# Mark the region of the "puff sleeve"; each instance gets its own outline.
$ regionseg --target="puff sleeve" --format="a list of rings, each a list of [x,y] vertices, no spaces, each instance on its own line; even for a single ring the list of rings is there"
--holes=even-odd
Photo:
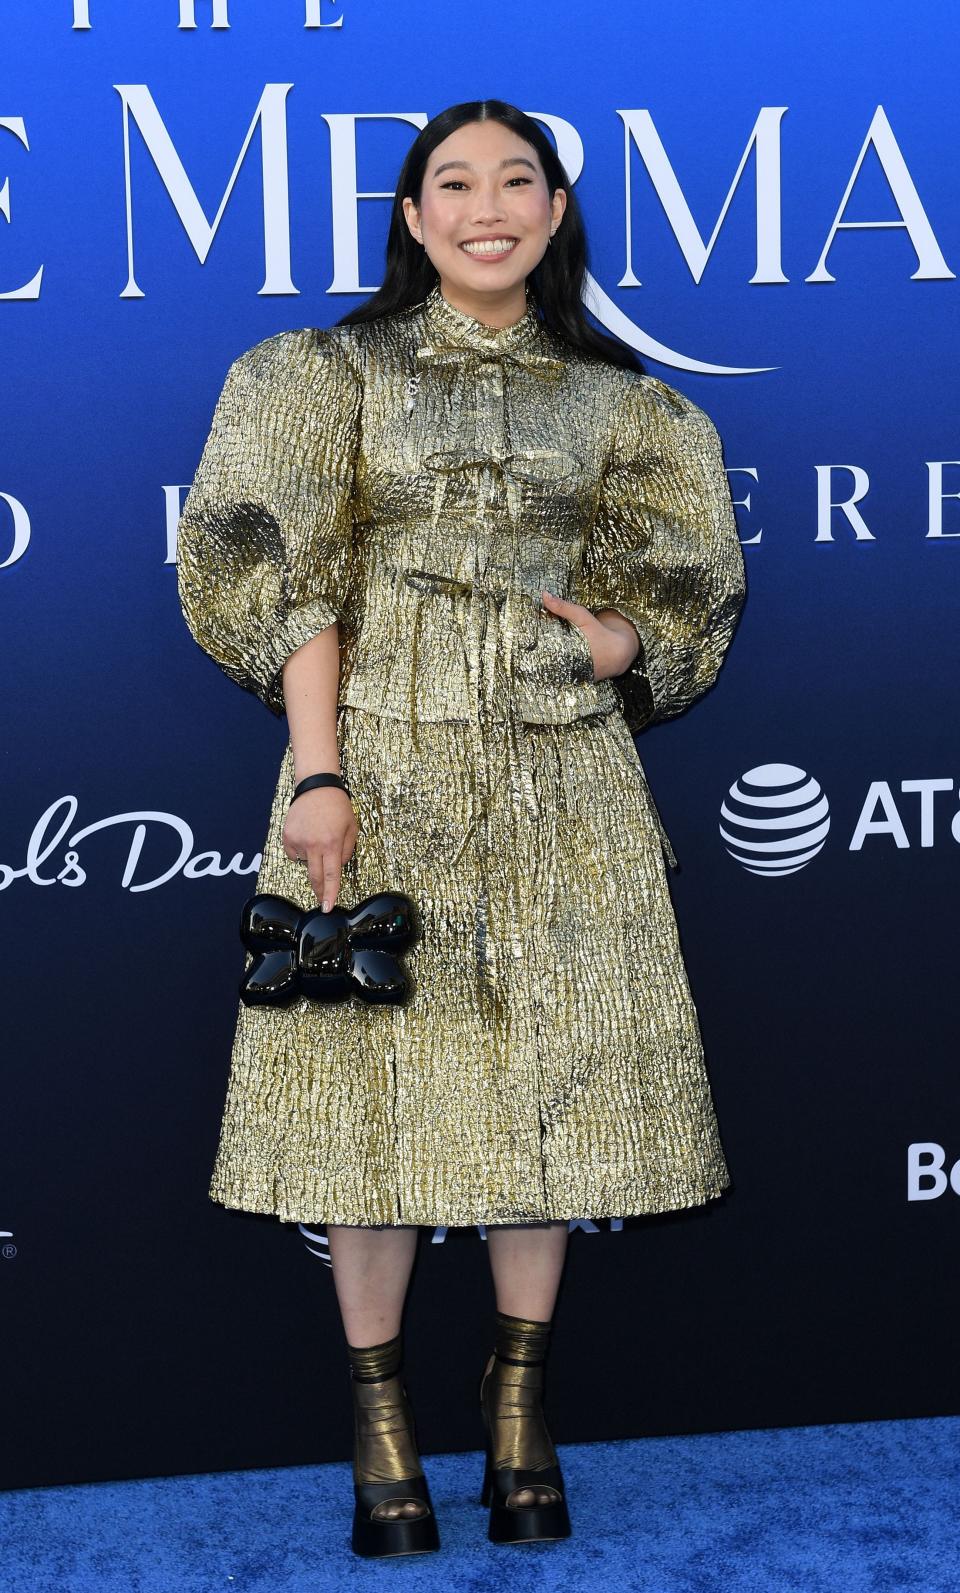
[[[353,493],[359,437],[361,382],[343,342],[329,331],[306,329],[275,334],[239,356],[229,368],[195,476],[184,503],[177,534],[177,584],[182,613],[193,637],[233,681],[257,695],[277,717],[283,714],[282,666],[292,652],[344,615],[353,544]]]
[[[734,631],[745,596],[744,564],[718,433],[708,415],[684,395],[658,379],[643,375],[631,379],[618,413],[612,445],[601,478],[597,510],[572,596],[590,609],[613,608],[630,620],[640,637],[641,649],[629,671],[614,679],[630,729],[635,733],[648,723],[678,714],[713,684]]]

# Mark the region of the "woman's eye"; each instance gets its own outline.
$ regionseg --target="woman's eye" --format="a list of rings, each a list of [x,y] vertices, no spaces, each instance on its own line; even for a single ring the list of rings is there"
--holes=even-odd
[[[462,180],[448,180],[441,185],[442,188],[462,188],[466,186]],[[508,180],[508,186],[515,182],[525,184],[530,184],[533,180],[524,176],[522,177],[515,177]]]

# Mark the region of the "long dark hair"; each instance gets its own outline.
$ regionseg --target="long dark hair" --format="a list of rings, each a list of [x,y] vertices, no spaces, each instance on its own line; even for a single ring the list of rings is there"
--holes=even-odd
[[[369,300],[340,319],[338,325],[360,324],[410,308],[423,301],[440,278],[424,248],[411,236],[403,211],[403,200],[409,197],[419,209],[425,169],[432,151],[457,128],[469,123],[494,119],[517,134],[537,152],[551,197],[561,187],[568,196],[563,218],[550,245],[528,278],[543,324],[574,349],[612,364],[644,372],[645,368],[633,349],[596,329],[588,320],[581,296],[587,264],[587,241],[581,211],[565,170],[552,145],[537,123],[516,107],[497,98],[459,103],[441,111],[424,126],[410,147],[397,181],[386,248],[386,268],[383,283]]]

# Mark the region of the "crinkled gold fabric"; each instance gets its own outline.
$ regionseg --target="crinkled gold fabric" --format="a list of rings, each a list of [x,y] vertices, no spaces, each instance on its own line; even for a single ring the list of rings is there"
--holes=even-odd
[[[319,1006],[304,998],[287,1010],[240,1007],[210,1197],[224,1205],[312,1223],[466,1225],[649,1213],[701,1203],[728,1183],[663,861],[676,862],[647,786],[631,732],[679,712],[714,683],[745,596],[743,561],[716,428],[704,412],[665,382],[577,354],[544,327],[531,294],[520,322],[494,330],[447,304],[436,287],[420,306],[363,326],[281,332],[242,354],[230,368],[178,530],[178,588],[185,620],[197,641],[230,677],[282,714],[281,666],[290,653],[336,619],[341,638],[340,747],[361,833],[341,888],[344,902],[388,886],[418,903],[424,937],[405,958],[416,988],[406,1007]],[[593,608],[614,607],[633,621],[643,645],[635,665],[616,681],[595,682],[586,636],[540,608],[544,586]],[[304,869],[285,858],[281,832],[294,785],[290,744],[282,760],[256,887],[316,906]]]

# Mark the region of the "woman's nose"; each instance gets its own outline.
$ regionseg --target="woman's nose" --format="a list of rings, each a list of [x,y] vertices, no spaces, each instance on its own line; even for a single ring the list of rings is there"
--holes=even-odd
[[[474,210],[474,217],[477,222],[487,222],[502,218],[505,212],[504,204],[498,189],[481,189],[477,192]]]

